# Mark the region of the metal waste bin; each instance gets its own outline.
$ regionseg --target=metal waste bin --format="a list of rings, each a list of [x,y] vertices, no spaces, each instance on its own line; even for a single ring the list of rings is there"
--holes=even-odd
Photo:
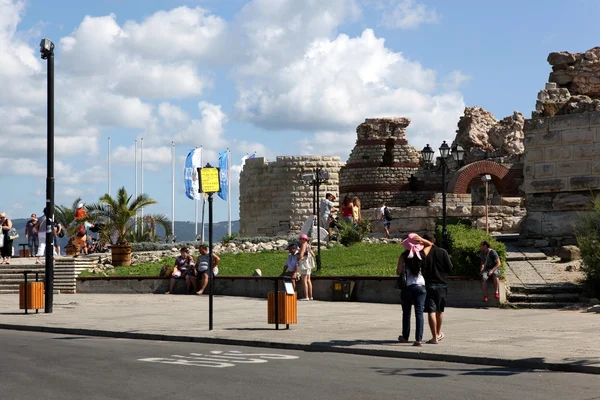
[[[355,281],[343,280],[339,280],[333,282],[332,299],[334,301],[351,301],[353,292],[355,285]]]

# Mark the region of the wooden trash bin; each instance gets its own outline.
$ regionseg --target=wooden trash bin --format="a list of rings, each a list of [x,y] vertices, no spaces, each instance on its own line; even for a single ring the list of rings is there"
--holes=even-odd
[[[278,291],[279,321],[276,321],[275,292],[268,292],[268,324],[297,324],[297,294],[288,294],[282,291]]]
[[[44,308],[44,282],[23,282],[19,284],[19,308],[25,310],[25,314],[30,309],[35,309],[36,311]]]
[[[31,257],[31,253],[30,249],[21,249],[23,250],[19,250],[19,257],[22,258],[26,258]]]

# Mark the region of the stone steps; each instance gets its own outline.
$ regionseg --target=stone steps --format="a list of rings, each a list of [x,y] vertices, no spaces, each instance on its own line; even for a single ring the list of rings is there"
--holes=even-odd
[[[580,302],[580,298],[579,294],[575,293],[568,293],[546,294],[516,294],[512,293],[509,297],[509,303],[513,304],[526,302],[531,303],[576,303]]]
[[[572,283],[557,283],[555,284],[542,284],[516,285],[510,286],[510,293],[507,294],[507,300],[506,307],[526,308],[535,309],[555,309],[567,307],[578,307],[583,303],[581,297],[582,287]]]
[[[516,302],[514,303],[510,302],[502,305],[501,308],[510,308],[533,309],[561,309],[568,308],[579,309],[589,305],[583,303],[575,302]]]
[[[511,295],[514,294],[545,294],[568,293],[581,293],[583,289],[581,286],[571,283],[557,283],[555,284],[541,284],[533,285],[535,284],[525,285],[511,285],[510,288]]]

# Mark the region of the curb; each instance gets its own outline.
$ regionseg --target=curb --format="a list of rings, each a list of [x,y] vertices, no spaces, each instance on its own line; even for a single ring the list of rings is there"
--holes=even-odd
[[[600,366],[558,363],[551,363],[526,359],[520,360],[486,357],[456,355],[450,354],[442,354],[376,349],[340,347],[333,345],[315,343],[311,344],[303,344],[235,339],[198,337],[124,332],[90,329],[22,325],[0,324],[0,329],[7,330],[77,335],[110,338],[179,342],[186,342],[223,345],[270,348],[302,351],[309,352],[324,352],[357,355],[445,362],[504,367],[518,369],[539,369],[560,372],[568,372],[592,374],[600,374]]]

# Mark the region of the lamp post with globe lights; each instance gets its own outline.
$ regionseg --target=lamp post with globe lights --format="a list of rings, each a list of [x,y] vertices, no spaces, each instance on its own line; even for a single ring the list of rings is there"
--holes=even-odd
[[[317,271],[321,271],[321,233],[319,221],[320,215],[320,208],[319,193],[321,184],[326,183],[329,178],[329,172],[321,168],[316,168],[313,173],[307,173],[302,175],[302,178],[306,183],[311,185],[313,189],[313,229],[316,221],[317,239],[317,258],[316,256]]]
[[[440,155],[440,164],[436,167],[433,162],[435,153],[428,143],[421,152],[425,168],[429,170],[441,170],[442,174],[442,247],[447,250],[448,248],[448,239],[446,216],[447,218],[446,203],[446,173],[451,170],[448,165],[448,158],[451,156],[457,166],[461,166],[465,152],[461,146],[455,144],[451,149],[444,140],[439,149]]]

